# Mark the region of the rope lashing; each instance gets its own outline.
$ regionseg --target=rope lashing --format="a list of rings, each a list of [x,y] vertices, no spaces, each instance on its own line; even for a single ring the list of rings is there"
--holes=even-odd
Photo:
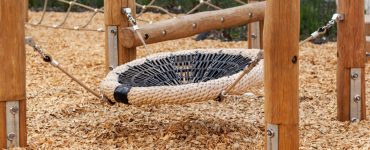
[[[312,33],[310,37],[307,38],[301,42],[300,41],[300,45],[302,45],[307,42],[317,38],[323,35],[337,23],[337,22],[342,21],[344,20],[344,16],[343,14],[335,13],[332,17],[330,21],[325,25],[321,27],[316,31]]]
[[[33,39],[31,38],[33,37],[26,37],[25,40],[26,44],[32,47],[41,57],[44,61],[50,64],[55,67],[61,71],[82,87],[95,96],[100,99],[108,102],[111,104],[113,104],[113,102],[107,98],[107,97],[102,94],[97,94],[99,93],[91,89],[86,85],[79,80],[63,68],[57,61],[53,59],[51,55],[47,54],[41,47],[42,46],[37,45]]]

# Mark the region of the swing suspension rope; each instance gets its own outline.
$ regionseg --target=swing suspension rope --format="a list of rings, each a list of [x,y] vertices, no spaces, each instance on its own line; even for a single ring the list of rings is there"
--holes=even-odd
[[[90,88],[67,71],[55,60],[49,54],[45,53],[43,49],[38,45],[36,44],[32,38],[33,37],[26,37],[25,42],[30,46],[38,53],[44,61],[51,64],[52,66],[57,68],[89,92],[98,98],[108,102],[111,104],[115,104],[113,102],[104,95],[99,93],[95,91]],[[228,94],[241,80],[244,76],[251,72],[251,70],[259,64],[259,63],[263,58],[263,50],[260,50],[255,59],[248,65],[244,68],[242,72],[225,90],[221,91],[220,92],[219,96],[214,99],[221,102]],[[328,23],[328,24],[318,29],[318,30],[311,34],[311,36],[301,42],[300,41],[300,46],[309,41],[317,38],[326,33],[329,29],[335,25],[335,23],[344,19],[342,15],[338,14],[334,14],[332,18]],[[139,28],[137,24],[136,25],[136,20],[132,17],[131,12],[131,10],[127,9],[123,10],[129,19],[130,23],[134,26],[135,31],[137,31],[136,34],[141,35],[139,31],[138,32]],[[142,41],[147,51],[148,52],[149,52],[143,39]]]

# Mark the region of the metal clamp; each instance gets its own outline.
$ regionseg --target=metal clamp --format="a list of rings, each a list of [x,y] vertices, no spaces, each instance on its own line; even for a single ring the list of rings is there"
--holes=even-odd
[[[267,124],[267,129],[266,133],[267,139],[267,150],[278,150],[279,142],[278,140],[279,136],[279,129],[278,127],[280,126],[273,124]]]
[[[137,24],[137,23],[136,19],[132,16],[132,12],[131,8],[122,8],[122,13],[126,15],[128,20],[132,26],[133,26],[134,30],[138,30],[139,28]]]
[[[108,47],[109,69],[112,70],[118,66],[118,31],[117,26],[108,26]]]
[[[19,106],[19,101],[9,101],[7,102],[6,103],[6,127],[7,143],[7,147],[14,146],[19,146]]]
[[[344,15],[340,13],[336,13],[332,16],[332,20],[336,21],[337,22],[345,20],[344,19]]]
[[[361,120],[361,99],[362,101],[361,92],[361,68],[351,68],[350,75],[350,115],[350,119],[352,122],[356,122]]]

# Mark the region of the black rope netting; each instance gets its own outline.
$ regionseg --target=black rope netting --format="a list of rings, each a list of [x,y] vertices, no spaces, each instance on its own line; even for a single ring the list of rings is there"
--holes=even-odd
[[[170,55],[169,57],[158,59],[145,61],[142,65],[130,66],[128,70],[119,74],[119,83],[127,86],[134,87],[168,86],[171,85],[180,85],[192,83],[198,83],[220,78],[222,77],[229,76],[241,71],[248,65],[251,63],[251,58],[245,57],[241,55],[236,55],[226,54],[219,52],[221,53],[197,53],[177,55]]]

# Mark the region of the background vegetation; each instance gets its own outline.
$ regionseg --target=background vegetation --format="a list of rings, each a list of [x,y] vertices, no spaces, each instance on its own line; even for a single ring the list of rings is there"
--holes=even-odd
[[[336,7],[335,0],[301,0],[301,39],[305,38],[320,27],[324,25],[328,22],[332,15],[332,14],[336,12]],[[157,0],[154,5],[160,6],[168,10],[173,13],[182,13],[187,12],[199,4],[199,0]],[[221,30],[223,37],[215,36],[212,37],[228,41],[231,40],[247,40],[245,34],[239,34],[242,33],[246,33],[246,27],[237,27],[239,28],[230,29],[222,31]],[[48,11],[65,11],[68,7],[68,5],[60,3],[55,0],[49,0],[48,7]],[[214,4],[223,8],[228,8],[233,7],[241,5],[232,0],[211,0]],[[103,7],[104,3],[104,0],[78,0],[78,2],[94,7],[99,8]],[[44,0],[30,0],[30,9],[37,11],[42,10]],[[324,38],[316,42],[320,42],[328,40],[335,41],[336,33],[336,28],[334,27]],[[152,0],[137,0],[138,3],[143,4],[147,4]],[[199,11],[213,10],[206,6],[202,6]],[[76,8],[72,11],[85,11],[80,8]]]

